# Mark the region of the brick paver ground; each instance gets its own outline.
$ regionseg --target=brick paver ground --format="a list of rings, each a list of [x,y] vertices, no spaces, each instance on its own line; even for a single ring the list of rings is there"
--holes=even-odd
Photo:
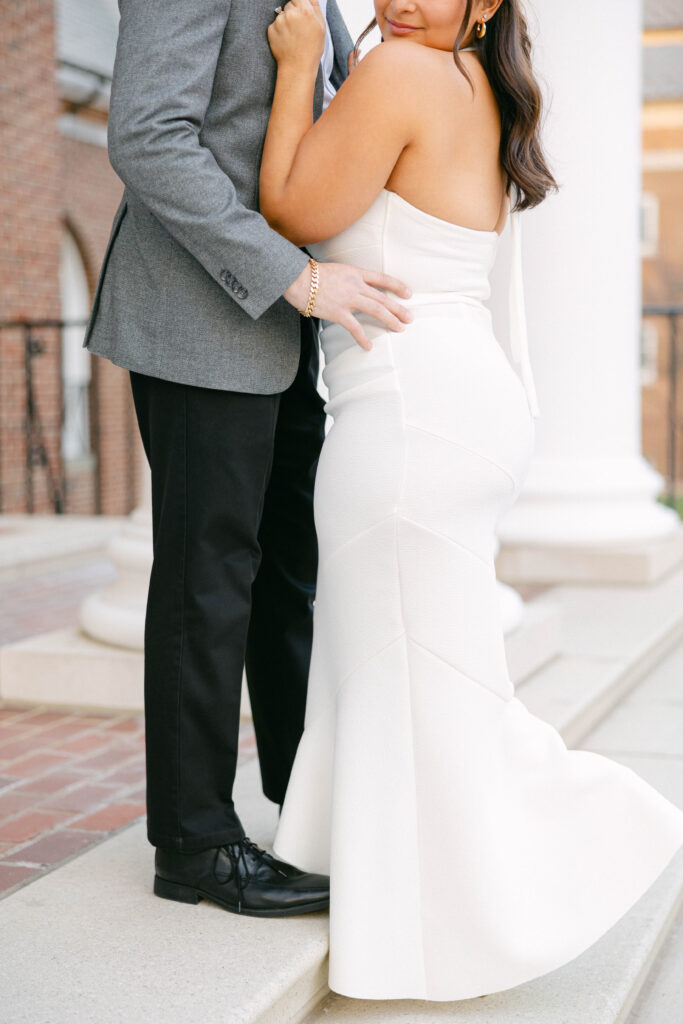
[[[33,635],[74,625],[77,620],[78,610],[85,597],[115,579],[116,572],[112,563],[108,559],[100,558],[81,564],[59,568],[38,574],[29,573],[14,581],[0,581],[0,644],[5,644]]]
[[[144,718],[141,714],[71,710],[0,702],[0,898],[145,815],[145,771]],[[253,727],[247,722],[242,724],[240,740],[240,763],[256,755]]]

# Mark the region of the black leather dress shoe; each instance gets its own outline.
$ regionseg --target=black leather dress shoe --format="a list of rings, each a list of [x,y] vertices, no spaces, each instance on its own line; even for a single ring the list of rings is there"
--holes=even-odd
[[[266,852],[246,837],[239,841],[191,854],[181,853],[156,847],[154,893],[164,898],[195,904],[201,899],[208,899],[232,912],[259,917],[282,917],[326,909],[329,905],[329,877],[302,871]]]

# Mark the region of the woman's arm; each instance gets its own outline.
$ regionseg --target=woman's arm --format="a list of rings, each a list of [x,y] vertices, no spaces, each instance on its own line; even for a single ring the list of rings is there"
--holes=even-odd
[[[297,245],[311,244],[334,235],[358,219],[383,189],[400,154],[414,140],[421,100],[415,87],[416,75],[425,65],[421,46],[408,43],[379,46],[369,52],[343,84],[323,115],[313,124],[312,112],[314,86],[324,40],[324,24],[317,0],[291,0],[269,28],[269,41],[278,65],[276,88],[262,159],[260,182],[260,209],[272,227]]]

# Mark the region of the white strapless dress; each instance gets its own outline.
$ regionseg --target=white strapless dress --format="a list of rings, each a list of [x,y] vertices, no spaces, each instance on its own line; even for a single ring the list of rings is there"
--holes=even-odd
[[[350,263],[391,273],[412,286],[414,322],[399,335],[363,318],[375,347],[365,353],[339,325],[325,324],[321,333],[332,427],[325,441],[316,478],[315,511],[320,557],[306,720],[274,844],[276,854],[304,869],[331,874],[329,985],[333,991],[356,998],[458,1000],[511,988],[563,965],[589,947],[636,902],[683,844],[683,813],[632,770],[594,752],[568,750],[560,734],[519,702],[508,673],[493,557],[496,524],[520,492],[532,456],[536,400],[526,350],[519,261],[518,214],[513,214],[512,339],[519,375],[495,338],[485,301],[500,236],[444,222],[385,189],[362,217],[342,233],[309,249],[316,258]]]

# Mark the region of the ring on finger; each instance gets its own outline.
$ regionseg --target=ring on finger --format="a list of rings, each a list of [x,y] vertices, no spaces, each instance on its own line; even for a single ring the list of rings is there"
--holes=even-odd
[[[283,9],[282,6],[277,6],[274,10],[275,15],[277,16],[283,13]]]

